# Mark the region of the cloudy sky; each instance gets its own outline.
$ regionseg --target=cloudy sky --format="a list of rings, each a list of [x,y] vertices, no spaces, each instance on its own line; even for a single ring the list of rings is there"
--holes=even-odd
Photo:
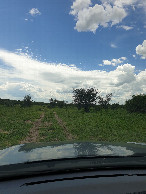
[[[112,102],[118,102],[122,104],[134,94],[146,93],[146,4],[146,0],[52,0],[1,0],[0,3],[0,98],[18,99],[22,100],[25,95],[30,94],[35,101],[41,101],[48,102],[51,97],[60,100],[72,101],[72,92],[73,88],[84,88],[95,87],[104,95],[111,92],[113,93]]]

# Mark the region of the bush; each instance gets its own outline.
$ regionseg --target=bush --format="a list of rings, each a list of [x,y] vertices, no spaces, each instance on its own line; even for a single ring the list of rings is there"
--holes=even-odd
[[[96,89],[92,88],[87,89],[82,88],[78,89],[73,89],[73,100],[75,105],[76,103],[78,110],[81,110],[83,108],[85,112],[90,112],[90,108],[95,104],[96,104],[96,102],[98,91]]]
[[[22,106],[24,107],[28,107],[32,106],[32,102],[31,97],[30,95],[26,95],[24,98]]]
[[[119,104],[120,103],[114,103],[110,105],[110,107],[112,110],[117,109],[121,107]]]
[[[50,101],[50,105],[49,103],[48,108],[52,108],[57,107],[61,108],[66,107],[66,104],[64,100],[62,101],[57,100],[55,99],[54,101],[51,97]]]
[[[98,103],[101,107],[105,109],[109,108],[110,104],[108,103],[111,101],[112,93],[109,93],[109,95],[108,93],[104,99],[102,96],[98,96]]]
[[[132,112],[146,113],[146,96],[145,94],[141,94],[136,96],[134,95],[133,94],[132,99],[126,101],[126,102],[125,106],[127,111]]]

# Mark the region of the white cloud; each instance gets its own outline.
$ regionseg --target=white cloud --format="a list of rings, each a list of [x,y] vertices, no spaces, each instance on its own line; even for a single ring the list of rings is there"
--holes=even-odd
[[[135,2],[136,4],[137,0],[114,0],[112,1],[116,3],[113,3],[117,6],[122,7],[127,5],[131,5],[132,6]]]
[[[111,61],[107,60],[103,60],[103,64],[106,65],[111,65]]]
[[[139,0],[138,7],[143,8],[146,13],[146,1],[144,0]]]
[[[112,59],[111,61],[107,60],[103,60],[103,65],[101,66],[106,65],[110,65],[115,66],[124,62],[127,58],[126,57],[122,57],[118,59]]]
[[[117,6],[113,5],[113,6],[107,3],[99,4],[95,4],[95,5],[91,7],[91,1],[89,0],[88,1],[82,0],[76,0],[75,2],[74,0],[72,7],[71,5],[71,9],[70,14],[71,14],[75,17],[77,21],[76,24],[75,29],[80,32],[83,31],[91,31],[95,33],[96,29],[100,26],[107,27],[110,25],[114,25],[122,21],[127,15],[127,14],[124,8],[122,7]],[[83,3],[86,2],[85,4]]]
[[[145,9],[146,7],[146,1],[144,0],[101,0],[102,3],[111,3],[112,4],[120,7],[131,6],[133,10],[134,5],[135,6],[141,7]]]
[[[136,52],[139,56],[140,54],[142,59],[146,59],[146,40],[144,40],[142,44],[143,45],[138,45],[136,48]]]
[[[135,57],[136,59],[136,55],[132,55],[134,59]]]
[[[133,29],[133,27],[124,25],[120,25],[122,26],[118,26],[118,28],[122,28],[126,30],[127,31]]]
[[[113,48],[117,48],[118,47],[114,44],[112,43],[109,45]]]
[[[88,8],[91,4],[91,0],[76,0],[78,1],[74,1],[72,7],[71,5],[71,10],[70,14],[74,15],[78,14],[79,11],[85,9],[83,8]]]
[[[126,57],[122,57],[119,59],[126,60],[128,59]]]
[[[36,8],[32,8],[29,12],[30,15],[34,16],[41,15],[41,12]]]
[[[136,80],[136,75],[134,75],[134,73],[135,67],[133,66],[130,65],[132,64],[124,64],[123,66],[119,66],[117,67],[117,71],[121,72],[121,73],[118,77],[117,81],[117,85],[121,85],[122,83],[122,85],[126,83],[130,83]]]
[[[72,5],[71,8],[70,14],[74,16],[76,21],[75,29],[79,32],[86,31],[91,31],[95,33],[99,26],[106,27],[112,26],[120,23],[128,14],[128,9],[131,5],[132,10],[134,6],[137,6],[145,8],[146,8],[146,2],[145,4],[143,0],[100,0],[99,4],[92,5],[92,1],[90,0],[75,0]],[[120,27],[126,30],[130,30],[134,28],[126,25],[121,25]]]
[[[134,72],[135,67],[130,64],[126,64],[119,66],[113,71],[108,72],[104,71],[97,70],[89,71],[85,71],[78,69],[75,65],[67,66],[66,64],[46,63],[38,61],[33,59],[27,55],[13,53],[5,50],[0,50],[0,59],[5,66],[0,67],[0,84],[1,98],[19,99],[23,99],[24,95],[29,94],[33,95],[33,100],[42,101],[48,102],[51,97],[56,98],[62,100],[72,101],[72,88],[79,88],[98,87],[99,91],[103,91],[103,95],[104,94],[112,92],[114,96],[112,102],[118,102],[122,103],[132,95],[136,93],[146,93],[146,71],[142,71],[136,75]],[[118,59],[113,59],[111,63],[118,61]],[[120,61],[126,59],[125,57],[121,57]]]

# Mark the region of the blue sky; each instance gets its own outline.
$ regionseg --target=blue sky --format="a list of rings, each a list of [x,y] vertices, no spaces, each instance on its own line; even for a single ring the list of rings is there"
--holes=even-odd
[[[142,0],[103,0],[99,1],[91,0],[22,0],[0,1],[0,69],[1,73],[0,78],[0,86],[1,94],[0,98],[23,99],[25,94],[30,93],[36,101],[47,101],[51,97],[59,99],[72,100],[71,93],[73,87],[96,87],[105,94],[113,91],[114,95],[113,101],[122,103],[133,94],[146,92],[145,88],[146,46],[146,10],[146,1]]]

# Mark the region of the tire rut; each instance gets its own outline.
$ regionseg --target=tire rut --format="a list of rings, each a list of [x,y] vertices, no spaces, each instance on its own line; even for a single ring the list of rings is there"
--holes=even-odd
[[[33,121],[33,126],[30,130],[29,134],[25,139],[21,141],[21,144],[25,143],[36,142],[37,142],[37,141],[39,134],[39,127],[41,126],[41,122],[44,117],[44,112],[43,112],[40,117],[41,118],[37,119],[34,123]]]
[[[64,129],[64,132],[68,140],[72,140],[75,139],[73,135],[70,133],[68,129],[64,123],[61,118],[60,119],[56,112],[53,112],[55,117],[55,118],[60,126]]]

